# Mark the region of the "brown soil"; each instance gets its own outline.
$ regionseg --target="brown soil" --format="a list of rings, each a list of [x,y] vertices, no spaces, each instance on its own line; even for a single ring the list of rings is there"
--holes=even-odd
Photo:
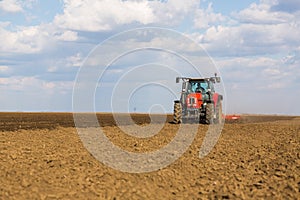
[[[0,113],[0,199],[300,199],[300,117],[270,116],[243,116],[241,121],[237,123],[227,123],[217,144],[209,155],[202,159],[197,156],[208,126],[200,125],[196,138],[185,154],[170,166],[155,172],[135,174],[121,172],[110,168],[94,159],[84,147],[77,134],[71,113]],[[109,139],[124,149],[135,152],[143,152],[157,149],[167,144],[174,136],[179,125],[167,123],[159,134],[152,138],[144,139],[139,139],[123,134],[115,124],[110,114],[98,114],[98,118]],[[139,124],[143,126],[151,121],[147,115],[134,114],[133,118]],[[173,118],[168,115],[168,122]]]

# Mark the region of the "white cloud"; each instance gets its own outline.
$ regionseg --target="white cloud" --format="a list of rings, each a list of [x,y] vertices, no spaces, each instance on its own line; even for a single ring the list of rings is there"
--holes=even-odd
[[[6,12],[19,12],[23,11],[21,3],[21,1],[15,0],[1,0],[0,3],[0,10],[2,10]]]
[[[289,13],[271,9],[279,3],[275,0],[262,0],[258,3],[253,3],[247,8],[231,15],[231,20],[229,16],[223,16],[217,13],[213,12],[211,5],[205,10],[198,10],[196,13],[195,26],[199,28],[206,28],[206,32],[196,32],[187,34],[203,45],[211,54],[221,56],[253,56],[257,55],[259,56],[267,54],[280,54],[292,51],[298,48],[300,44],[300,41],[298,37],[300,34],[300,13]]]
[[[268,68],[263,71],[267,76],[271,75],[269,76],[276,76],[281,74],[280,70],[278,69],[270,68]]]
[[[274,54],[291,51],[296,48],[300,45],[300,41],[297,36],[300,35],[300,25],[299,27],[289,23],[284,23],[282,24],[272,24],[268,25],[252,24],[242,24],[238,26],[215,26],[208,28],[206,32],[203,34],[198,33],[189,35],[198,41],[211,53],[216,53],[223,56],[257,55],[270,54]]]
[[[0,37],[2,42],[0,48],[0,53],[4,54],[19,53],[30,54],[40,52],[46,49],[55,46],[56,41],[77,41],[79,38],[77,32],[66,30],[62,30],[50,24],[45,24],[34,26],[20,26],[13,30],[7,30],[6,28],[10,23],[3,23],[0,26]]]
[[[27,27],[18,27],[18,30],[14,31],[9,31],[4,28],[0,27],[0,38],[2,38],[2,43],[0,47],[0,52],[5,53],[34,53],[42,50],[46,43],[51,43],[51,41],[49,41],[49,33],[45,30],[38,26],[31,26]]]
[[[84,58],[82,54],[81,53],[77,53],[71,56],[53,61],[47,68],[47,72],[52,73],[57,72],[62,73],[66,71],[70,71],[70,67],[79,67],[82,65]]]
[[[247,68],[262,68],[266,67],[275,66],[282,63],[280,62],[282,61],[263,56],[259,57],[254,57],[256,58],[250,57],[236,57],[224,58],[216,61],[218,66],[221,68],[228,68],[232,67]]]
[[[106,73],[111,74],[119,74],[124,73],[125,70],[123,69],[110,69],[106,71]]]
[[[285,88],[288,84],[284,82],[271,82],[273,83],[268,83],[266,86],[262,86],[261,89],[270,89],[272,90],[281,89]]]
[[[52,82],[44,82],[43,85],[44,88],[47,89],[52,89],[56,87],[56,84]]]
[[[9,71],[11,69],[7,66],[0,66],[0,73],[5,73]]]
[[[3,10],[4,12],[13,13],[23,12],[25,8],[32,8],[33,4],[37,2],[39,0],[27,0],[23,1],[19,0],[0,0],[0,10]]]
[[[238,13],[232,15],[237,18],[237,20],[244,23],[263,24],[272,24],[287,23],[293,20],[293,15],[286,13],[271,11],[272,5],[270,4],[262,3],[258,4],[254,3],[250,5],[250,7],[243,10]]]
[[[154,23],[170,27],[171,26],[175,26],[179,24],[186,18],[189,16],[193,17],[200,4],[201,0],[191,0],[187,1],[177,0],[171,0],[167,1],[150,1],[149,5],[151,8],[154,14],[155,18]]]
[[[55,36],[56,39],[63,41],[74,41],[78,40],[78,33],[73,31],[67,30],[65,31],[64,31],[58,35]]]
[[[10,25],[11,23],[12,22],[4,21],[0,21],[0,28],[4,28]]]
[[[64,10],[63,14],[57,15],[55,18],[54,23],[60,27],[66,29],[97,32],[95,31],[108,31],[118,26],[131,24],[136,22],[142,24],[161,24],[170,26],[171,25],[177,24],[183,20],[187,16],[194,13],[200,1],[196,0],[184,1],[180,0],[164,1],[148,1],[144,0],[140,1],[126,0],[127,1],[113,0],[104,0],[100,1],[86,0],[70,1],[72,0],[64,0]]]
[[[34,76],[22,77],[24,76],[13,76],[8,78],[0,78],[0,87],[1,95],[0,102],[1,110],[14,111],[70,111],[72,103],[71,102],[71,93],[73,86],[73,81],[48,81],[42,80]]]
[[[226,85],[232,85],[234,86],[229,86],[230,90],[242,90],[240,89],[249,90],[255,88],[259,91],[260,90],[282,88],[287,87],[294,80],[289,77],[292,77],[295,70],[290,70],[290,67],[283,64],[280,58],[272,58],[261,56],[263,57],[240,57],[226,58],[220,59],[216,61],[217,66],[219,66],[222,72],[223,77]]]
[[[72,66],[77,67],[81,66],[83,61],[83,57],[82,57],[81,53],[78,53],[74,55],[69,57],[66,59],[67,63],[67,66]]]
[[[58,71],[58,67],[56,66],[51,66],[47,68],[47,72],[54,73],[52,72],[57,72]]]
[[[73,87],[73,81],[47,81],[36,78],[38,77],[32,76],[27,77],[19,76],[12,76],[14,77],[4,78],[0,78],[0,88],[5,88],[5,90],[16,91],[30,92],[34,91],[42,93],[43,92],[49,93],[54,92],[54,91],[63,93],[67,91],[71,91]]]
[[[39,0],[27,0],[25,1],[21,1],[22,7],[24,8],[28,8],[32,9],[34,4],[38,3]]]
[[[276,0],[274,4],[273,4],[271,9],[277,11],[289,12],[290,13],[296,12],[300,10],[300,7],[299,0]]]
[[[220,13],[216,13],[214,12],[212,7],[212,3],[210,3],[207,9],[197,9],[197,10],[195,14],[194,24],[195,28],[203,29],[206,28],[210,27],[212,25],[227,21],[228,19]]]
[[[295,64],[296,60],[300,59],[298,58],[297,57],[295,54],[290,54],[282,58],[282,62],[285,64]]]
[[[64,14],[56,16],[54,22],[62,28],[87,31],[102,31],[111,30],[115,26],[121,24],[127,24],[135,22],[139,22],[143,24],[148,24],[154,21],[154,16],[151,10],[147,1],[130,1],[108,0],[99,1],[87,0],[77,0],[79,1],[64,0]]]
[[[39,80],[34,77],[11,77],[7,78],[0,78],[0,87],[3,86],[5,86],[5,88],[13,90],[22,90],[26,87],[40,87]]]

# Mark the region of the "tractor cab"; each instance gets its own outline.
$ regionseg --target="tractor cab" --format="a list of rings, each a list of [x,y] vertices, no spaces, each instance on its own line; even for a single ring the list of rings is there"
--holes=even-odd
[[[190,93],[202,93],[204,94],[208,92],[214,92],[214,87],[210,80],[204,79],[191,79],[188,81],[187,92]]]

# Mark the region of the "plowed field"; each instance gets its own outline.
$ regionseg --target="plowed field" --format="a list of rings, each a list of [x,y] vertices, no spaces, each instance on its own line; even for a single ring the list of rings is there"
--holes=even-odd
[[[195,139],[187,151],[176,161],[167,167],[157,171],[146,173],[125,173],[110,168],[96,160],[84,147],[74,126],[72,114],[68,113],[0,113],[0,199],[300,199],[300,117],[274,116],[243,116],[240,121],[226,123],[218,142],[210,154],[203,158],[199,159],[199,150],[207,129],[207,125],[200,125]],[[167,121],[160,133],[151,138],[141,139],[126,135],[119,129],[110,114],[98,114],[98,118],[108,138],[114,143],[124,149],[134,152],[145,152],[161,148],[173,138],[179,125],[171,124],[172,116],[167,116]],[[145,126],[150,122],[150,118],[146,115],[135,114],[131,116],[138,125]],[[122,125],[127,125],[125,119]]]

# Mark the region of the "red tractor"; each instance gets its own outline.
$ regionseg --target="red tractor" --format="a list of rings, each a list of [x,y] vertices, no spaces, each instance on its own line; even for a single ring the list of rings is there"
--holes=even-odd
[[[205,78],[194,78],[176,77],[176,83],[179,83],[181,79],[183,81],[182,86],[181,99],[174,101],[174,123],[178,124],[188,122],[194,122],[204,124],[222,123],[223,119],[222,108],[222,104],[223,96],[215,92],[214,85],[216,83],[220,83],[220,77],[217,77],[215,73],[215,77]]]

